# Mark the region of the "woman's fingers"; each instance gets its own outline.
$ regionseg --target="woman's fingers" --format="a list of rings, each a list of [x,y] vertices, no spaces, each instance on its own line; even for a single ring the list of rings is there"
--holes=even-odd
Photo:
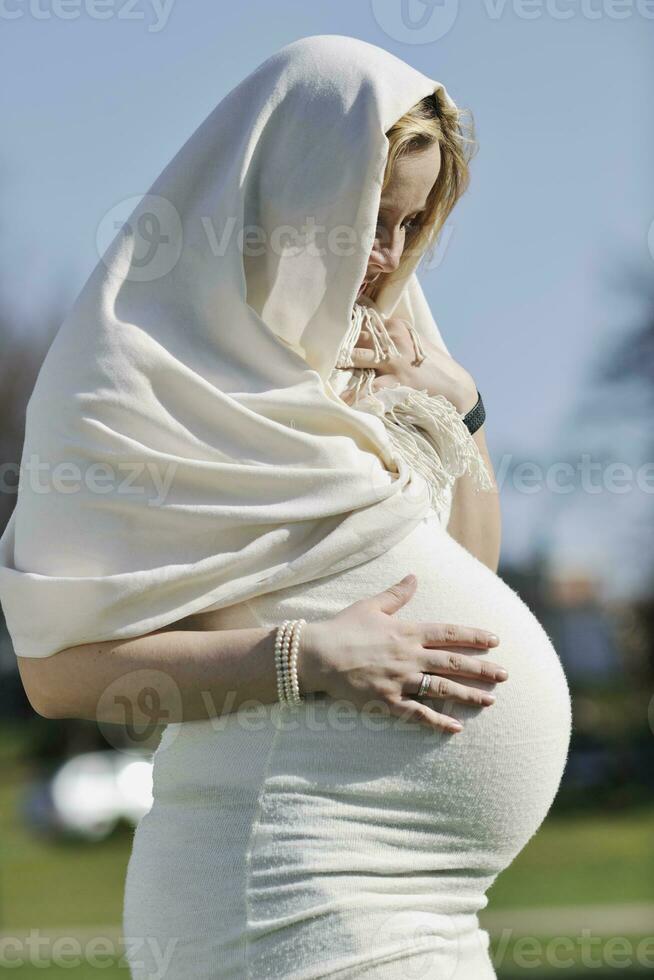
[[[424,663],[425,672],[456,674],[491,682],[508,680],[508,673],[504,667],[491,661],[478,659],[471,651],[476,649],[485,652],[499,644],[499,638],[492,632],[479,628],[446,623],[418,623],[419,640],[425,652]],[[434,652],[427,654],[427,650]]]
[[[499,642],[499,638],[491,632],[480,628],[470,627],[446,623],[418,623],[417,628],[421,644],[426,647],[446,646],[461,646],[483,648],[496,646]]]
[[[383,374],[375,377],[372,382],[372,387],[374,391],[385,387],[394,387],[399,385],[400,383],[394,375],[390,374]]]
[[[487,706],[495,703],[495,696],[482,689],[472,688],[437,674],[429,674],[429,686],[420,697],[435,699],[454,699],[463,703],[481,706]],[[405,696],[411,695],[415,698],[423,675],[420,675],[415,683],[413,691],[405,692]]]
[[[454,733],[462,731],[464,727],[455,719],[436,711],[428,706],[410,698],[397,697],[388,702],[391,714],[406,720],[411,720],[419,722],[432,730]]]
[[[373,348],[365,348],[357,347],[352,350],[351,359],[353,367],[358,368],[372,368],[381,366],[386,363],[386,359],[380,359]]]
[[[500,665],[493,662],[480,660],[471,655],[465,655],[458,651],[454,652],[441,650],[435,651],[423,658],[424,668],[425,673],[452,674],[481,680],[492,683],[508,680],[508,671]]]

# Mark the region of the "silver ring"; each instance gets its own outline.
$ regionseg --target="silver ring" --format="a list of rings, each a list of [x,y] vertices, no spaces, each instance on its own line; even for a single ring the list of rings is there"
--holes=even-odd
[[[421,678],[420,686],[416,695],[416,698],[420,698],[429,690],[431,679],[431,675],[423,672]]]

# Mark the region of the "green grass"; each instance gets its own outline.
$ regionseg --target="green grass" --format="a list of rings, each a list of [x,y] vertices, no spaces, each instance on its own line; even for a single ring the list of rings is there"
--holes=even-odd
[[[5,778],[0,790],[0,831],[3,852],[1,888],[2,928],[26,928],[37,923],[43,927],[80,926],[117,923],[120,919],[121,896],[132,837],[132,830],[126,826],[106,841],[94,844],[42,841],[21,825],[15,813],[15,803],[21,783]]]
[[[500,875],[488,893],[490,910],[504,907],[565,906],[579,904],[618,904],[634,902],[654,902],[654,805],[623,813],[565,816],[550,815],[541,828],[507,870]]]

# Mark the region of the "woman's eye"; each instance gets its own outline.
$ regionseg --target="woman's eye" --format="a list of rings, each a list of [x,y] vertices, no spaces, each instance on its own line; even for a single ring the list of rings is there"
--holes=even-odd
[[[408,220],[404,225],[405,229],[412,233],[418,230],[420,223],[419,219],[417,217]]]
[[[409,228],[410,230],[414,230],[419,227],[420,221],[418,217],[414,217],[414,218],[406,220],[403,224],[403,228]],[[377,230],[383,227],[384,223],[383,223],[382,219],[378,219],[376,223],[376,228]]]
[[[421,223],[419,216],[405,221],[402,226],[409,234],[415,234],[419,229]],[[377,221],[376,226],[377,237],[379,237],[379,233],[383,231],[385,235],[384,224],[383,220],[380,217]]]

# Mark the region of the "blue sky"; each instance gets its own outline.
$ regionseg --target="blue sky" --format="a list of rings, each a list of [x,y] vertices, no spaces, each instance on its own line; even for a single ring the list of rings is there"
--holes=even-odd
[[[450,352],[474,375],[487,407],[487,440],[497,469],[504,459],[552,462],[602,446],[608,434],[573,421],[580,397],[588,398],[588,375],[598,353],[639,321],[639,300],[618,289],[621,276],[633,270],[650,277],[654,267],[647,236],[654,214],[652,99],[654,4],[643,0],[495,0],[457,5],[446,0],[405,0],[411,24],[402,21],[402,0],[318,3],[246,0],[239,4],[189,0],[0,0],[0,52],[4,73],[0,162],[0,251],[5,292],[18,307],[36,313],[57,293],[71,302],[98,259],[96,233],[103,216],[120,200],[144,193],[180,146],[224,94],[280,46],[308,34],[349,34],[383,46],[443,83],[455,100],[473,111],[480,148],[473,162],[471,188],[450,217],[438,263],[420,273],[423,285]],[[631,587],[637,574],[627,548],[635,517],[650,510],[651,494],[523,492],[508,478],[502,490],[505,558],[521,558],[540,540],[546,540],[556,564],[587,566],[606,578],[610,590]],[[628,422],[619,435],[615,457],[636,464],[641,447],[640,429]]]

